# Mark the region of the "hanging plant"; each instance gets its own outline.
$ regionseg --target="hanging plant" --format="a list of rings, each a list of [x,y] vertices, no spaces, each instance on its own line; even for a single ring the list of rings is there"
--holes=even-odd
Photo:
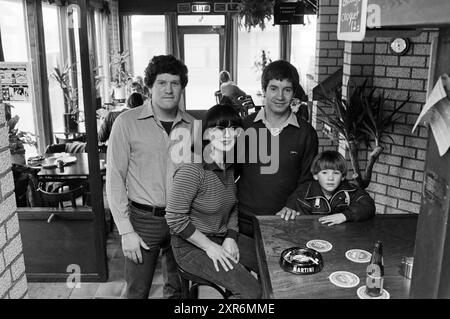
[[[258,27],[264,30],[266,26],[266,20],[271,20],[272,18],[274,2],[273,0],[242,0],[239,9],[239,14],[240,18],[239,26],[250,32],[251,28],[255,28]]]

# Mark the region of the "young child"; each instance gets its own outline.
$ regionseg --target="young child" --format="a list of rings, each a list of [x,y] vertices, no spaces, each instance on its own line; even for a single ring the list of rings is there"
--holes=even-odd
[[[320,214],[326,216],[319,218],[319,222],[330,226],[340,224],[347,221],[363,221],[372,218],[375,213],[375,206],[373,200],[366,191],[351,185],[346,181],[345,177],[347,173],[347,165],[343,156],[338,151],[324,151],[316,156],[313,161],[311,166],[311,170],[314,180],[306,183],[296,191],[297,206],[296,209],[301,214]]]

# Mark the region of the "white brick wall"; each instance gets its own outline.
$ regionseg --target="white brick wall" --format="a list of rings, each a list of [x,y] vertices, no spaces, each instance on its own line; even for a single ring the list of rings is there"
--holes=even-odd
[[[16,209],[13,175],[11,169],[11,158],[9,148],[2,146],[0,148],[0,243],[0,299],[8,299],[27,298],[27,285],[21,239],[19,231],[19,224]],[[0,129],[0,145],[8,144],[7,130],[2,127]],[[4,105],[0,102],[0,125],[4,125]]]

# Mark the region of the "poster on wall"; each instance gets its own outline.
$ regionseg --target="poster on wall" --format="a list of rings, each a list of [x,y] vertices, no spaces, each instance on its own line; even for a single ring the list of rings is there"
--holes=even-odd
[[[338,24],[337,31],[337,36],[338,40],[347,41],[361,41],[364,39],[366,30],[367,10],[367,0],[339,0]]]
[[[1,94],[1,98],[4,102],[15,101],[30,101],[30,63],[25,63],[0,62],[0,72]]]

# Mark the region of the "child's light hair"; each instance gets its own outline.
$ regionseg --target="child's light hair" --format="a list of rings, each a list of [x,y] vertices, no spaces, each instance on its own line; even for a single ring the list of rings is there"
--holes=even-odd
[[[311,165],[311,171],[313,175],[318,174],[320,171],[329,169],[336,170],[340,171],[344,178],[347,174],[347,163],[345,159],[339,152],[335,151],[323,151],[316,156],[313,161]]]

